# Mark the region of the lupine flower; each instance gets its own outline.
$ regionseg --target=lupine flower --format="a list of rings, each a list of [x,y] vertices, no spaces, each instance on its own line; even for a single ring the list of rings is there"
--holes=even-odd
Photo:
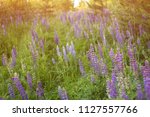
[[[117,71],[121,71],[122,73],[123,69],[123,56],[120,52],[119,50],[115,56],[115,60]]]
[[[130,48],[128,49],[128,53],[130,60],[131,67],[135,73],[136,72],[138,71],[138,66],[133,54],[132,50]]]
[[[116,79],[116,75],[114,71],[112,73],[112,79],[108,81],[107,82],[107,88],[109,91],[108,90],[110,98],[115,99],[117,96],[116,81],[117,83]]]
[[[15,95],[14,90],[11,84],[8,85],[8,89],[10,97],[11,98],[15,98]]]
[[[42,83],[40,82],[38,82],[38,86],[36,90],[36,93],[39,98],[43,97],[44,95],[44,90],[42,86]]]
[[[23,100],[27,100],[28,98],[28,97],[20,81],[18,77],[14,77],[13,79],[12,77],[13,82],[16,86],[16,87],[20,93],[21,96]]]
[[[3,52],[2,58],[2,62],[3,66],[6,66],[7,64],[7,58],[5,54]]]
[[[35,64],[36,62],[36,61],[38,57],[38,51],[36,50],[37,49],[33,47],[32,44],[29,44],[29,48],[32,55],[33,61]]]
[[[82,63],[80,59],[79,60],[79,66],[81,75],[84,76],[85,75],[85,71]]]
[[[16,64],[16,59],[17,55],[16,48],[13,47],[12,52],[12,60],[11,67],[13,68]]]
[[[63,45],[63,53],[65,62],[68,62],[68,59],[65,47]]]
[[[149,91],[150,87],[150,66],[148,61],[146,59],[145,64],[145,66],[143,66],[143,72],[142,70],[144,81],[144,87],[147,99],[150,100],[150,89]]]
[[[27,73],[27,82],[30,88],[31,90],[32,88],[32,78],[30,73]]]
[[[32,35],[32,39],[33,43],[34,41],[38,42],[38,35],[36,31],[35,30],[31,30]]]
[[[95,53],[94,50],[93,45],[91,43],[90,48],[88,52],[88,58],[90,61],[91,65],[94,69],[94,70],[98,75],[100,72],[100,68],[98,58]]]
[[[123,44],[123,39],[122,35],[119,30],[120,29],[116,29],[116,38],[119,44]]]
[[[59,85],[58,89],[58,93],[61,100],[68,100],[68,98],[66,90],[63,88],[62,89]]]
[[[138,84],[137,87],[137,98],[138,100],[142,100],[144,97],[142,90],[142,88],[140,84]]]
[[[59,44],[59,38],[57,32],[55,30],[54,36],[54,40],[57,45]]]

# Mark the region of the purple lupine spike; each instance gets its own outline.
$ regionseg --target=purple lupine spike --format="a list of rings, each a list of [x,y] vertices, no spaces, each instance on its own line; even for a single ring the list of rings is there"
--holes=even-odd
[[[11,84],[9,84],[8,87],[9,94],[10,98],[15,98],[15,95],[14,90]]]
[[[54,58],[52,58],[52,63],[55,64],[56,64],[56,62]]]
[[[115,56],[115,60],[117,71],[118,71],[122,72],[123,70],[123,57],[122,53],[120,53],[119,49],[117,53]]]
[[[59,45],[59,39],[56,29],[54,35],[54,40],[57,45]]]
[[[59,85],[58,89],[58,93],[61,100],[68,100],[68,98],[66,90],[63,88],[62,89]]]
[[[119,30],[117,28],[116,31],[116,38],[119,44],[123,44],[123,38]]]
[[[42,86],[42,83],[40,82],[38,82],[38,86],[36,90],[36,95],[37,93],[38,98],[40,98],[44,96],[44,90]]]
[[[103,58],[103,53],[102,48],[99,42],[98,44],[98,48],[100,57]]]
[[[21,96],[23,100],[27,100],[28,98],[28,97],[20,81],[18,77],[14,77],[12,78],[13,82],[20,93]]]
[[[137,98],[138,100],[142,100],[144,97],[142,90],[141,84],[138,84],[137,87]]]
[[[79,60],[79,66],[81,75],[84,76],[85,75],[85,71],[82,63],[80,59]]]
[[[6,66],[7,64],[7,58],[5,54],[3,52],[2,58],[2,62],[3,66]]]
[[[150,87],[150,66],[148,61],[146,59],[145,64],[145,66],[143,66],[143,72],[142,70],[144,81],[144,87],[147,99],[150,100],[150,89],[149,91]]]
[[[137,72],[138,70],[138,66],[136,61],[134,57],[134,55],[131,49],[129,47],[128,49],[128,56],[129,54],[131,68],[132,68],[134,72]]]
[[[110,98],[115,99],[117,96],[117,92],[116,83],[117,79],[116,81],[116,75],[114,71],[112,73],[112,79],[108,81],[107,82],[107,87],[109,94]]]
[[[65,47],[63,45],[63,53],[65,62],[68,62],[68,59]]]
[[[32,84],[32,78],[30,73],[27,73],[27,82],[31,90],[32,88],[33,85]]]
[[[16,64],[16,60],[17,54],[16,49],[17,48],[13,47],[12,52],[12,60],[11,67],[13,68]]]
[[[35,30],[31,30],[32,35],[32,39],[33,43],[34,41],[38,42],[38,35],[36,31]]]
[[[58,57],[62,56],[62,55],[60,51],[58,44],[56,48],[56,49]]]
[[[124,89],[123,87],[122,92],[122,98],[126,100],[128,100],[129,99],[127,95],[125,90]]]
[[[94,70],[98,75],[100,72],[100,68],[98,58],[95,53],[94,50],[93,45],[91,43],[90,48],[88,54],[88,58],[91,64],[91,65],[94,69]]]

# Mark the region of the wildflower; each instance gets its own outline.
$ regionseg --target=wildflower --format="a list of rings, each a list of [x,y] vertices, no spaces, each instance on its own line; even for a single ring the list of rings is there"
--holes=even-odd
[[[79,66],[81,75],[84,76],[85,75],[85,71],[82,63],[80,59],[79,60]]]
[[[143,66],[143,72],[142,70],[144,81],[144,87],[147,99],[150,100],[150,89],[149,91],[150,87],[150,66],[148,61],[146,59],[145,64],[145,66]]]
[[[10,97],[11,98],[15,98],[15,95],[14,90],[11,84],[8,85],[8,89]]]
[[[115,60],[117,71],[118,71],[122,72],[123,70],[123,55],[118,51],[116,55],[115,56]]]
[[[39,98],[43,97],[44,95],[44,90],[42,86],[42,83],[40,82],[38,82],[38,86],[36,90],[36,93]]]
[[[68,100],[68,98],[66,90],[63,88],[62,89],[59,85],[58,89],[58,93],[61,100]]]
[[[31,90],[32,88],[32,78],[30,73],[27,73],[27,82],[30,88]]]
[[[111,80],[107,81],[107,87],[109,94],[110,98],[115,99],[117,96],[116,81],[117,83],[116,76],[116,75],[114,71],[112,72],[112,76]]]
[[[128,49],[128,54],[130,59],[130,63],[131,67],[135,73],[138,71],[138,66],[133,54],[132,50],[130,49]]]
[[[28,98],[28,97],[20,81],[18,77],[13,77],[12,79],[14,83],[16,86],[16,87],[20,93],[20,95],[21,95],[23,100],[27,100]]]

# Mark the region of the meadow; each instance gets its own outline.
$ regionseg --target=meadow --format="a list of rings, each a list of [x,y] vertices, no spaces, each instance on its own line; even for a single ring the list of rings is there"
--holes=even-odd
[[[77,10],[59,13],[52,17],[37,16],[30,20],[25,20],[20,16],[15,19],[11,17],[5,21],[10,23],[0,24],[0,56],[1,60],[0,65],[0,98],[6,100],[38,100],[82,100],[150,100],[150,42],[149,25],[144,25],[141,23],[134,25],[132,21],[123,19],[115,14],[117,12],[105,9],[102,14],[95,14],[93,10]],[[146,19],[142,19],[143,22],[150,22]]]

